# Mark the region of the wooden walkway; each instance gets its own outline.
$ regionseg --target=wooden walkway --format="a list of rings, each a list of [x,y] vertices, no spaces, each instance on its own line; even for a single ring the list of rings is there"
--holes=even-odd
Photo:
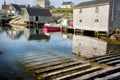
[[[81,64],[81,61],[77,61],[79,62],[74,62],[66,64],[59,65],[54,67],[53,66],[43,70],[38,70],[34,71],[37,73],[35,74],[39,74],[43,72],[48,72],[56,70],[62,69],[66,67],[71,67],[69,66],[77,65]]]
[[[42,65],[34,66],[35,67],[28,69],[31,71],[36,70],[40,70],[38,69],[50,67],[53,66],[51,67],[56,66],[63,64],[68,63],[74,62],[72,60],[68,59],[62,59],[64,60],[59,60],[54,62]]]
[[[96,79],[97,80],[115,80],[120,79],[120,72],[116,73],[115,73],[102,78]]]
[[[28,53],[21,54],[17,55],[14,55],[17,57],[15,57],[20,64],[24,67],[25,71],[26,72],[32,76],[33,76],[39,80],[95,80],[93,79],[100,80],[106,80],[113,79],[115,80],[120,79],[120,53],[112,51],[110,52],[113,52],[105,55],[100,56],[96,56],[89,58],[85,58],[85,60],[89,60],[93,62],[95,62],[99,64],[104,64],[110,66],[108,69],[97,65],[95,66],[87,62],[86,62],[82,59],[75,58],[74,56],[71,56],[64,53],[59,52],[55,50],[51,50],[49,49],[43,50],[41,47],[41,51],[36,51]]]
[[[80,72],[74,73],[61,77],[54,79],[55,80],[66,80],[71,78],[77,75],[79,75],[79,76],[84,74],[96,71],[101,69],[99,66],[97,67],[91,68]]]
[[[90,67],[90,64],[83,64],[85,65],[77,66],[70,68],[58,71],[52,72],[43,76],[46,78],[47,78],[54,75],[65,73],[65,72],[75,70],[83,68]]]
[[[118,64],[120,64],[120,53],[114,53],[110,54],[106,54],[105,56],[101,56],[95,57],[88,59],[94,62],[99,62],[97,63],[104,64],[114,66]]]
[[[110,80],[113,78],[115,78],[115,77],[119,79],[117,76],[109,76],[120,72],[120,67],[116,67],[114,68],[102,70],[98,72],[93,73],[82,77],[80,77],[74,80],[92,80],[98,78],[102,78],[103,76],[103,78],[108,76],[112,78]]]

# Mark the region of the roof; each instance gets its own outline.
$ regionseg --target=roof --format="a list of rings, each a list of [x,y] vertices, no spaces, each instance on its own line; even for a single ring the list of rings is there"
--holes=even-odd
[[[25,5],[17,5],[21,8],[25,8],[27,6]]]
[[[93,0],[91,1],[83,2],[75,6],[75,8],[79,7],[83,7],[96,5],[101,4],[107,3],[111,0]]]
[[[11,4],[16,10],[21,11],[21,9],[19,5],[15,4]]]
[[[49,10],[40,8],[26,8],[27,11],[30,16],[52,16]]]
[[[3,9],[7,9],[7,6],[9,5],[4,5],[3,3],[2,8]]]
[[[63,2],[62,6],[63,5],[69,5],[73,2]]]
[[[37,4],[37,5],[31,7],[34,8],[43,8]]]
[[[50,37],[51,36],[48,36],[43,33],[44,34],[30,34],[28,38],[28,40],[36,40],[45,41],[49,41]]]
[[[2,4],[2,9],[7,9],[8,4],[7,6],[6,3],[6,1],[4,0],[4,4]]]

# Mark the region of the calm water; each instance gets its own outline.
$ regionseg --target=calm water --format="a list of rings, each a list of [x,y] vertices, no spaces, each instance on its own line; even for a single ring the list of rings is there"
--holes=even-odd
[[[13,28],[7,26],[5,27],[0,27],[0,77],[6,76],[8,77],[15,76],[19,76],[23,78],[28,78],[28,77],[24,72],[23,67],[20,65],[19,60],[24,58],[26,55],[26,57],[30,54],[34,55],[38,53],[36,52],[41,52],[43,53],[47,51],[51,54],[52,53],[58,52],[69,56],[77,58],[77,56],[72,54],[72,53],[76,53],[77,55],[81,55],[85,57],[87,57],[98,56],[107,54],[112,53],[120,52],[120,45],[118,45],[108,42],[103,41],[96,38],[84,36],[71,34],[64,34],[60,32],[58,32],[44,33],[42,29],[26,29],[22,30]]]

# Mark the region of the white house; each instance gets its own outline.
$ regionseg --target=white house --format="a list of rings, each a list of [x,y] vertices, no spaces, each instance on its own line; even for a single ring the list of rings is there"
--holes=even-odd
[[[36,4],[37,4],[43,8],[50,7],[50,1],[48,0],[36,0]]]
[[[17,16],[22,15],[22,10],[20,6],[16,4],[11,4],[7,6],[7,15],[12,16]]]
[[[73,2],[63,2],[61,8],[73,8],[74,4]]]
[[[79,4],[74,7],[73,14],[73,18],[74,28],[81,29],[81,30],[94,31],[99,33],[104,32],[105,32],[109,33],[110,31],[120,29],[120,0],[91,0],[93,1],[84,2]]]

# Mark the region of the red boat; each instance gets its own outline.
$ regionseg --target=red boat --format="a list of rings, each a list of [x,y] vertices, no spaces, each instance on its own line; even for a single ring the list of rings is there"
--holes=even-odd
[[[56,26],[52,26],[44,25],[43,27],[43,31],[46,32],[60,32],[60,27]]]

